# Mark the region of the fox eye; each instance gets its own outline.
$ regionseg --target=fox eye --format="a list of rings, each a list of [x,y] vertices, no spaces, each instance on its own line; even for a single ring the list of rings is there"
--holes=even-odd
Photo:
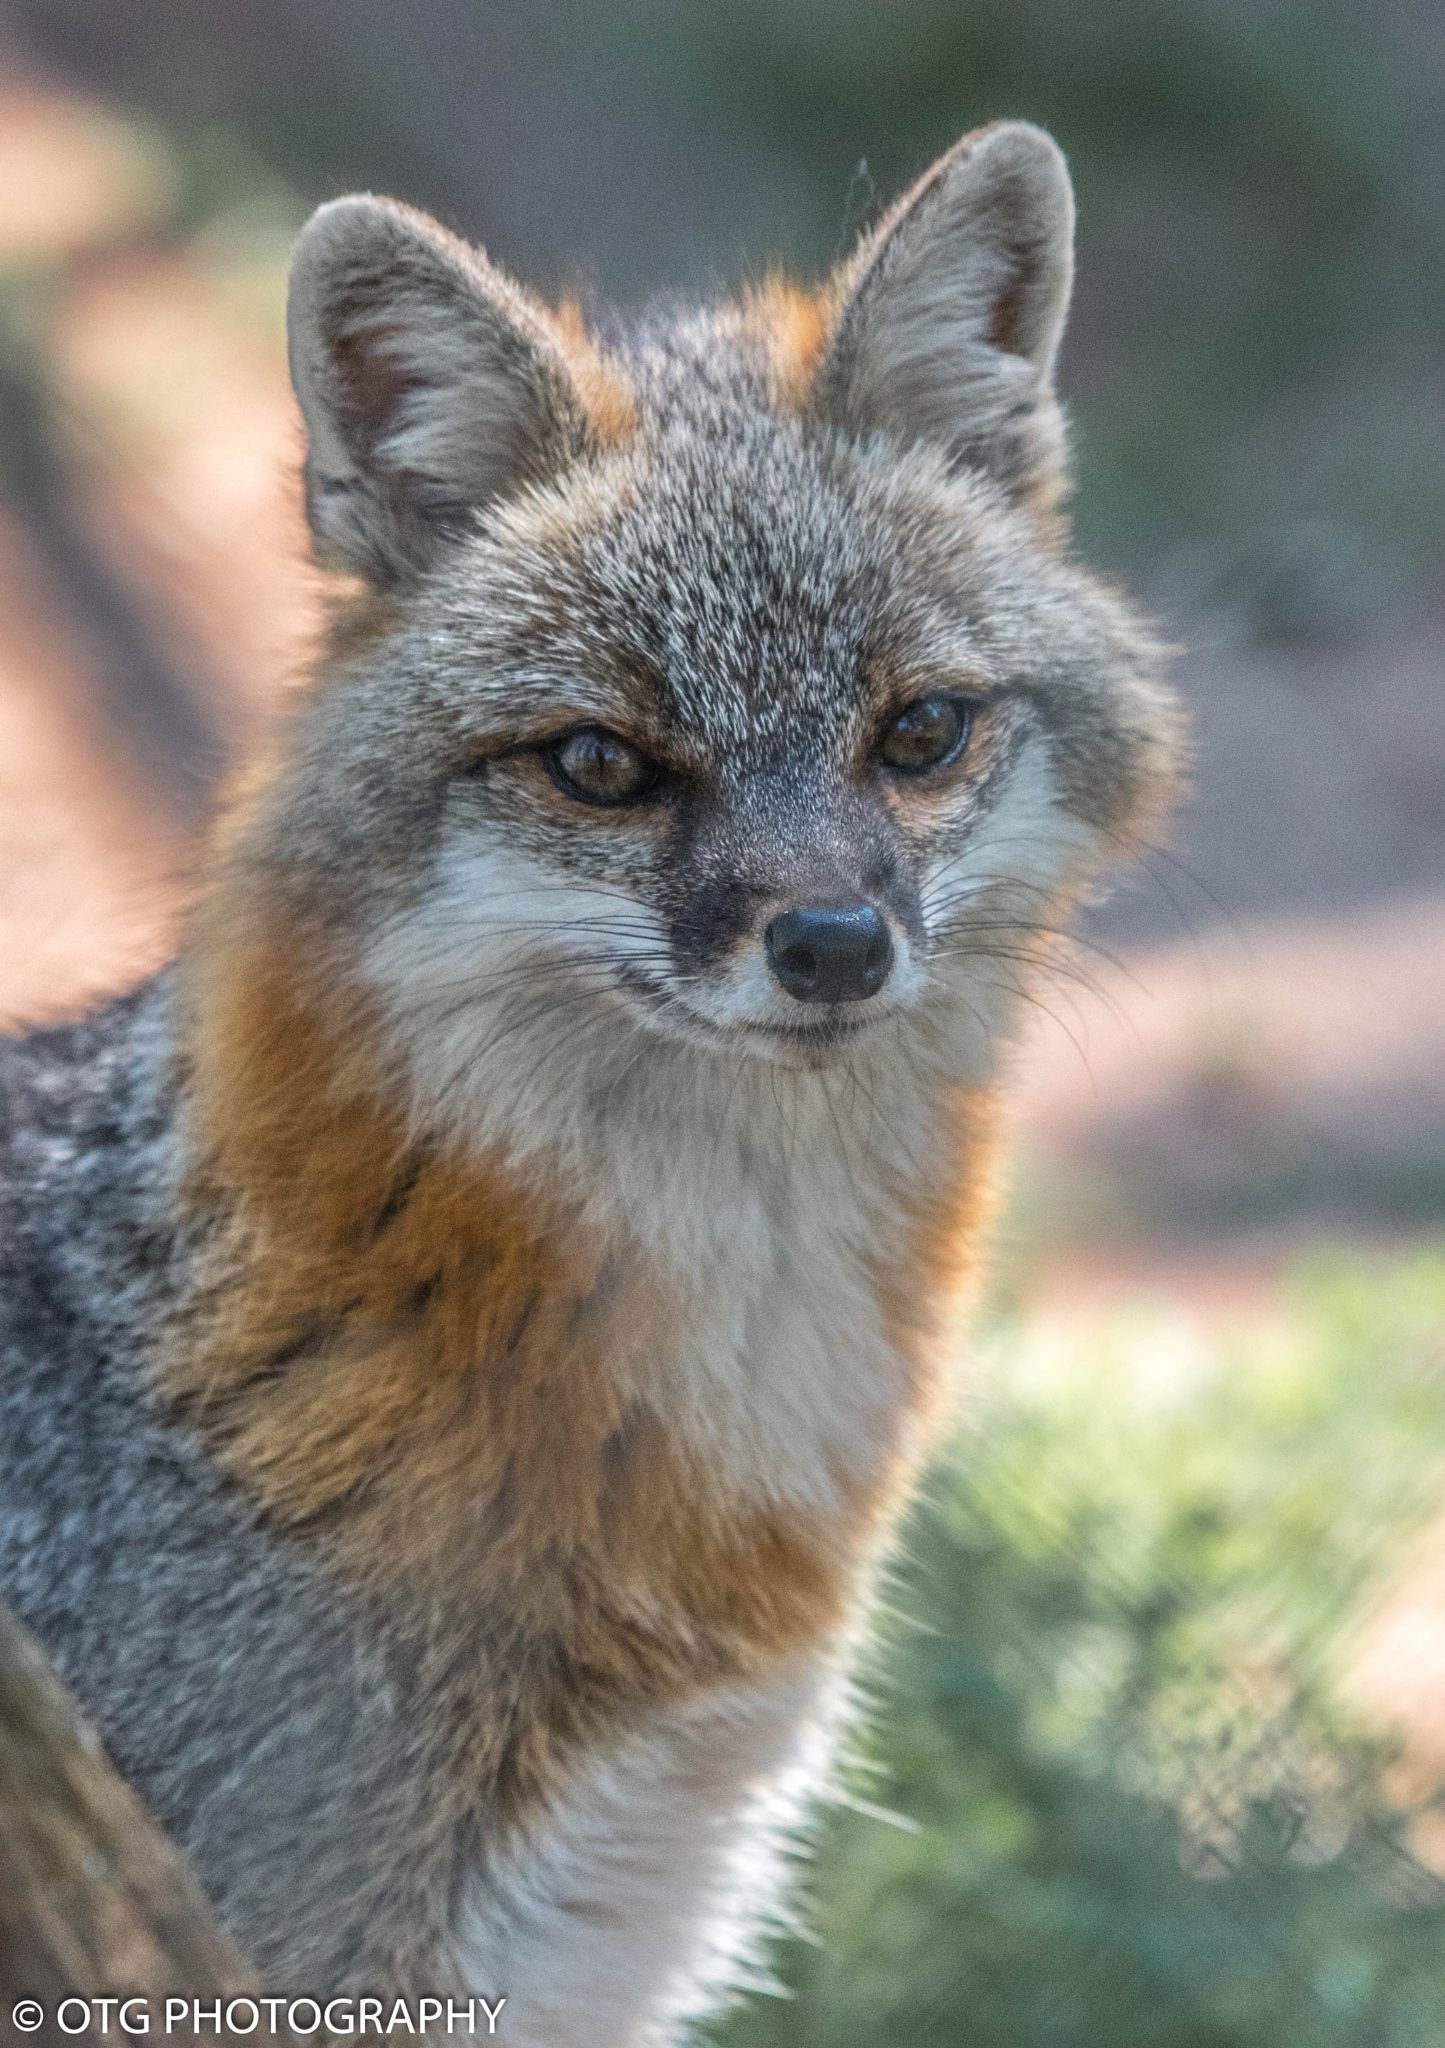
[[[618,736],[602,727],[584,726],[562,736],[544,749],[544,758],[555,784],[567,796],[596,805],[621,805],[637,801],[655,785],[659,771],[654,763]]]
[[[878,756],[886,767],[904,774],[921,774],[948,765],[958,758],[966,747],[972,725],[973,708],[966,699],[937,692],[917,699],[896,717],[882,736]]]

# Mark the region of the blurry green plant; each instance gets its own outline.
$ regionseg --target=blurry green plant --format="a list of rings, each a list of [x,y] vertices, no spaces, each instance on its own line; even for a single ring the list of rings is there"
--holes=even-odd
[[[686,57],[697,87],[796,173],[777,241],[804,262],[827,263],[847,238],[839,195],[851,187],[849,215],[867,214],[970,125],[1008,113],[1048,124],[1071,154],[1080,194],[1080,284],[1062,381],[1075,413],[1082,487],[1076,512],[1085,549],[1136,567],[1173,542],[1177,594],[1243,608],[1261,632],[1330,631],[1379,602],[1395,574],[1435,563],[1445,505],[1439,471],[1417,448],[1419,408],[1436,413],[1445,186],[1421,172],[1438,139],[1438,73],[1390,10],[1369,24],[1342,0],[1277,0],[1253,6],[1137,0],[1060,7],[1057,0],[913,0],[884,10],[860,0],[737,0],[729,7],[657,9],[675,58]]]
[[[917,1521],[899,1574],[879,1709],[856,1784],[869,1794],[826,1825],[814,1881],[816,1938],[784,1941],[777,1962],[791,1997],[755,1999],[719,2031],[726,2048],[944,2048],[1436,2048],[1445,2038],[1445,1885],[1408,1853],[1410,1822],[1385,1791],[1389,1751],[1351,1712],[1344,1683],[1361,1624],[1445,1499],[1445,1256],[1424,1255],[1377,1269],[1319,1263],[1296,1275],[1268,1327],[1211,1343],[1177,1317],[1137,1311],[1081,1338],[1012,1318],[990,1339],[992,1393],[953,1469]]]

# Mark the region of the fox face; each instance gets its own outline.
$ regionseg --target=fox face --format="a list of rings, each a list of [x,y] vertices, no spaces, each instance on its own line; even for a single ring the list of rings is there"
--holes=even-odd
[[[320,683],[301,699],[278,767],[232,845],[289,897],[308,942],[381,1012],[438,1107],[534,1054],[547,1083],[604,1044],[628,1062],[665,1045],[795,1071],[903,1056],[910,1030],[937,1046],[991,1024],[1101,860],[1157,808],[1170,780],[1174,726],[1152,642],[1117,599],[1068,558],[1059,514],[1063,437],[1051,378],[1071,280],[1072,199],[1062,156],[1039,130],[1008,123],[969,137],[929,172],[816,295],[773,284],[737,304],[643,324],[602,348],[573,316],[550,313],[430,221],[385,201],[345,200],[320,210],[299,245],[290,300],[293,373],[308,431],[307,506],[318,555],[363,586]]]

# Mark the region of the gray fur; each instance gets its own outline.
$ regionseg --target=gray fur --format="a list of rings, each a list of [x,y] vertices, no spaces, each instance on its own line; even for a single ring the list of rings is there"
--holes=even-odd
[[[114,1761],[192,1858],[243,1951],[295,1989],[344,1982],[364,1933],[403,1869],[389,1845],[407,1840],[407,1809],[425,1798],[426,1770],[405,1768],[407,1706],[417,1682],[405,1638],[368,1628],[347,1595],[302,1547],[264,1533],[189,1433],[153,1410],[140,1390],[146,1366],[186,1291],[190,1249],[175,1233],[176,1105],[170,1070],[168,981],[165,977],[76,1023],[0,1047],[0,1587],[39,1636],[98,1728]]]
[[[1062,425],[1051,380],[1072,286],[1074,207],[1067,167],[1053,138],[1025,122],[998,123],[960,142],[903,198],[862,247],[847,276],[847,295],[822,382],[825,407],[854,431],[867,425],[947,449],[1018,491],[1056,479],[1063,454]]]
[[[288,317],[292,377],[310,438],[305,474],[308,514],[322,560],[386,583],[427,563],[441,533],[494,496],[555,473],[583,444],[583,424],[558,348],[537,308],[480,255],[410,209],[389,201],[359,195],[320,207],[298,241],[290,283]]]

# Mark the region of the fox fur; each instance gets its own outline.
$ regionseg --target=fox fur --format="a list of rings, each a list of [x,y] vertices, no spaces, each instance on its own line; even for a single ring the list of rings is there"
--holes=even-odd
[[[1151,635],[1068,551],[1054,366],[1071,284],[1072,198],[1062,155],[1038,129],[1006,122],[965,137],[814,291],[774,279],[737,302],[599,324],[547,307],[422,214],[367,196],[323,206],[299,241],[288,316],[315,552],[338,576],[333,625],[313,677],[226,798],[178,959],[139,991],[0,1053],[0,1584],[44,1640],[123,1770],[190,1856],[226,1927],[277,1992],[506,1997],[500,2032],[520,2048],[663,2048],[736,1986],[783,1891],[794,1833],[827,1780],[876,1573],[939,1418],[990,1207],[1003,1048],[1073,906],[1168,799],[1177,735]],[[774,921],[798,905],[862,906],[890,962],[881,988],[823,1003],[793,993],[770,964]],[[572,786],[556,749],[576,732],[648,781],[635,802]],[[893,771],[887,734],[921,714],[965,735],[948,760]]]

